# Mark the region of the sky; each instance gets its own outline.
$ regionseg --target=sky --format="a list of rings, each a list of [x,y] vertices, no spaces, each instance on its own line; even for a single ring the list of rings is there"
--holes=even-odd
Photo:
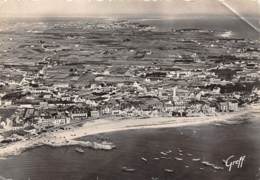
[[[218,15],[224,12],[214,12],[215,3],[218,3],[219,0],[0,0],[0,16],[12,16],[16,17],[31,16],[76,16],[99,15],[122,14],[145,14],[168,15],[176,16],[189,15],[200,15],[198,14],[207,15]],[[245,13],[249,12],[254,14],[260,12],[260,0],[225,0],[231,2],[238,6],[237,8]]]

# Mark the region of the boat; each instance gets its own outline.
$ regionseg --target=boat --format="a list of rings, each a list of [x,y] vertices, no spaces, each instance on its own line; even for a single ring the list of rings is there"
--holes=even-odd
[[[175,158],[176,160],[181,161],[184,159],[176,157]]]
[[[217,170],[223,170],[225,168],[218,166],[214,165],[213,168]]]
[[[193,158],[192,161],[200,161],[200,158]]]
[[[84,153],[85,151],[81,148],[75,148],[75,151],[80,153]]]
[[[148,160],[146,158],[142,157],[141,156],[141,160],[146,161],[144,162],[148,162]]]
[[[127,166],[123,166],[122,169],[122,171],[129,172],[134,172],[135,170],[136,169],[125,167]]]
[[[172,158],[170,157],[165,157],[163,156],[159,158],[164,159],[170,160]]]
[[[167,156],[168,154],[164,152],[160,152],[161,155]]]
[[[158,180],[160,178],[158,177],[152,177],[151,180]]]
[[[169,173],[173,173],[174,171],[171,169],[164,169],[165,172]]]
[[[172,153],[172,150],[168,150],[167,152],[164,152],[168,154]]]
[[[216,123],[213,125],[218,126],[222,126],[224,125],[220,123]]]
[[[178,148],[178,152],[181,153],[184,151],[180,149],[179,150]]]

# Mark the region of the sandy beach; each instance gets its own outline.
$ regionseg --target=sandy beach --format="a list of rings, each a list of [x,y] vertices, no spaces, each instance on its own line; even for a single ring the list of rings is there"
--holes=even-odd
[[[215,116],[193,117],[159,117],[136,119],[138,118],[120,119],[117,118],[113,119],[100,119],[93,121],[87,122],[82,126],[73,128],[69,130],[62,130],[54,132],[44,134],[34,138],[27,140],[17,142],[0,147],[0,158],[6,158],[10,156],[17,155],[28,149],[43,145],[59,146],[76,145],[84,145],[84,142],[74,140],[81,137],[103,133],[106,133],[118,131],[123,131],[136,129],[155,128],[166,128],[186,126],[191,126],[225,121],[231,119],[250,113],[252,111],[256,111],[260,109],[259,105],[253,107],[252,109],[250,106],[238,112],[228,113],[219,114]]]

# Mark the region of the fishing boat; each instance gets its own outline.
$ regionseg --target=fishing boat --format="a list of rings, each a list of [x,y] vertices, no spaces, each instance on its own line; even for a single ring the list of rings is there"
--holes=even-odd
[[[165,159],[170,160],[172,158],[170,157],[160,157],[160,159]]]
[[[213,125],[218,126],[222,126],[224,125],[220,123],[216,123]]]
[[[180,149],[179,150],[178,148],[178,152],[181,153],[184,151]]]
[[[225,168],[218,166],[214,165],[213,168],[217,170],[223,170]]]
[[[84,153],[85,151],[81,148],[75,148],[75,151],[80,153]]]
[[[148,160],[146,158],[142,157],[141,156],[141,160],[145,161],[143,162],[148,162]]]
[[[176,160],[181,161],[184,159],[176,157],[175,158]]]
[[[129,172],[134,172],[135,170],[136,169],[125,167],[127,166],[123,166],[122,169],[122,171]]]
[[[200,161],[200,158],[193,158],[192,161]]]
[[[169,173],[173,173],[174,171],[171,169],[164,169],[165,172]]]
[[[160,152],[161,155],[167,156],[168,154],[164,152]]]
[[[164,152],[168,154],[172,153],[172,150],[168,150],[167,152]]]

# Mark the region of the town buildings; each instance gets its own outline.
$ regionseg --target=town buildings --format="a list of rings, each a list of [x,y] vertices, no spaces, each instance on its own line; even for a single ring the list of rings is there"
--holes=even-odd
[[[17,127],[22,128],[31,127],[40,130],[106,117],[118,116],[127,118],[132,117],[172,117],[214,116],[219,113],[226,113],[239,111],[242,106],[259,101],[259,82],[260,72],[259,61],[260,53],[258,41],[242,41],[231,38],[221,38],[213,31],[191,29],[179,30],[168,32],[160,32],[151,27],[123,21],[124,22],[115,22],[113,28],[109,25],[103,24],[99,26],[93,24],[83,28],[80,26],[76,28],[71,24],[77,30],[71,39],[71,32],[66,32],[66,28],[59,24],[55,25],[65,31],[64,36],[55,37],[58,33],[50,35],[43,33],[40,37],[34,36],[26,40],[34,45],[32,49],[33,57],[29,54],[24,55],[31,61],[27,65],[13,64],[5,64],[0,67],[2,71],[0,83],[0,109],[6,110],[1,115],[1,128]],[[50,28],[49,32],[56,32],[55,28]],[[17,43],[25,43],[17,37]],[[224,46],[230,48],[228,53],[224,47]],[[11,109],[15,111],[11,113],[6,113]],[[20,48],[25,48],[21,44]]]

